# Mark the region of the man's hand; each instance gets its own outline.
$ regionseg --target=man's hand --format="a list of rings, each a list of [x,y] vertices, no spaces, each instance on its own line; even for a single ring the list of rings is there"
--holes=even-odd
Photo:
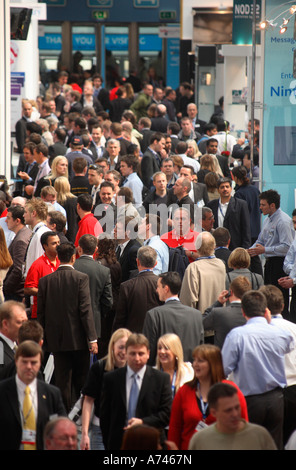
[[[142,425],[143,423],[142,419],[136,418],[134,417],[129,420],[127,426],[123,429],[126,430],[134,426],[138,425]]]
[[[223,290],[220,294],[217,300],[222,304],[223,304],[228,300],[229,296],[229,291],[227,290]]]
[[[251,257],[265,253],[265,247],[263,245],[259,244],[256,245],[256,246],[247,250],[249,254]]]
[[[288,289],[294,287],[293,280],[293,279],[288,276],[284,277],[283,277],[279,279],[278,280],[278,284],[283,288]]]
[[[98,346],[97,342],[92,342],[91,344],[90,342],[90,346],[89,349],[92,354],[97,354],[98,352]]]

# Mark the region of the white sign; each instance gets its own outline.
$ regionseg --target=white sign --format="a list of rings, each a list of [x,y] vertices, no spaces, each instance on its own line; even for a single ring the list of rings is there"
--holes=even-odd
[[[159,37],[164,38],[180,38],[180,28],[179,26],[173,27],[169,27],[161,26],[163,27],[159,27]]]

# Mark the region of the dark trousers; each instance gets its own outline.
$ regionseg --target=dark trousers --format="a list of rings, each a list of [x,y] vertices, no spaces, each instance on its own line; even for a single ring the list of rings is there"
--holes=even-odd
[[[83,386],[85,384],[90,365],[90,354],[88,350],[80,350],[76,351],[65,351],[53,353],[54,359],[54,364],[55,384],[61,391],[63,400],[67,413],[69,412],[79,397]]]
[[[292,385],[284,388],[284,437],[283,435],[284,442],[284,446],[288,440],[291,435],[296,429],[296,385]]]
[[[285,319],[289,320],[289,289],[285,289],[281,287],[278,283],[278,279],[282,277],[286,277],[287,275],[283,270],[284,257],[271,257],[266,259],[265,267],[264,272],[264,285],[271,284],[277,287],[282,291],[284,298],[284,308],[282,314]]]
[[[269,431],[279,451],[283,449],[283,434],[284,412],[284,398],[283,391],[281,388],[277,388],[268,392],[256,395],[245,396],[247,404],[249,421],[264,427]]]
[[[289,310],[290,314],[289,315],[289,320],[294,323],[296,323],[296,286],[295,286],[289,291],[291,292],[291,296]]]

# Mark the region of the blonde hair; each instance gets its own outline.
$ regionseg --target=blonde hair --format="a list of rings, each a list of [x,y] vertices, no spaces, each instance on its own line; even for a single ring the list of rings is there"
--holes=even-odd
[[[76,196],[72,193],[71,192],[71,187],[68,178],[64,176],[59,176],[61,177],[57,177],[54,183],[54,187],[57,192],[57,202],[62,205],[65,203],[68,198],[75,198]]]
[[[125,337],[128,338],[132,333],[128,329],[124,328],[119,328],[113,333],[109,341],[108,348],[108,352],[106,357],[106,362],[105,369],[106,371],[110,371],[114,370],[115,364],[114,352],[113,347],[114,349],[114,344],[119,340]]]
[[[51,170],[50,177],[54,179],[58,177],[56,168],[58,164],[62,161],[65,161],[68,165],[68,161],[66,157],[59,155],[61,156],[56,156],[53,160],[51,166]],[[67,167],[67,171],[65,175],[62,175],[68,178],[68,169]]]
[[[180,384],[182,377],[182,371],[184,364],[184,360],[183,349],[180,338],[176,334],[172,333],[167,333],[159,338],[157,345],[158,347],[162,343],[166,349],[170,350],[174,354],[175,358],[176,380],[175,382],[176,392],[180,386]],[[160,370],[161,369],[161,365],[158,354],[156,360],[156,368]]]
[[[38,198],[32,198],[27,201],[25,206],[27,210],[32,214],[35,210],[37,218],[41,221],[46,221],[46,220],[48,213],[48,207],[46,203],[42,199]]]
[[[244,268],[249,268],[251,260],[250,256],[246,249],[239,247],[232,251],[228,259],[228,264],[229,268],[235,269]]]

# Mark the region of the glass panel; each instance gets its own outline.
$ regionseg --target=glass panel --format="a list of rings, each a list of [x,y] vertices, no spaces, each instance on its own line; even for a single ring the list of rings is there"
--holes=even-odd
[[[122,26],[117,27],[115,26],[105,26],[105,37],[106,59],[106,87],[110,89],[116,86],[117,80],[121,77],[128,76],[129,68],[128,46],[129,42],[129,32],[128,27]]]
[[[58,69],[59,59],[61,53],[62,47],[62,29],[61,25],[48,25],[40,24],[38,30],[39,30],[38,39],[39,55],[39,59],[40,77],[43,84],[47,86],[48,82],[53,81],[56,77],[56,73]]]
[[[73,64],[73,71],[81,72],[87,70],[91,70],[93,66],[96,62],[96,41],[95,28],[92,26],[72,26],[72,42]]]
[[[139,26],[139,69],[138,74],[142,82],[148,81],[154,85],[164,85],[164,69],[162,52],[163,46],[162,40],[159,36],[159,28],[155,26]]]

